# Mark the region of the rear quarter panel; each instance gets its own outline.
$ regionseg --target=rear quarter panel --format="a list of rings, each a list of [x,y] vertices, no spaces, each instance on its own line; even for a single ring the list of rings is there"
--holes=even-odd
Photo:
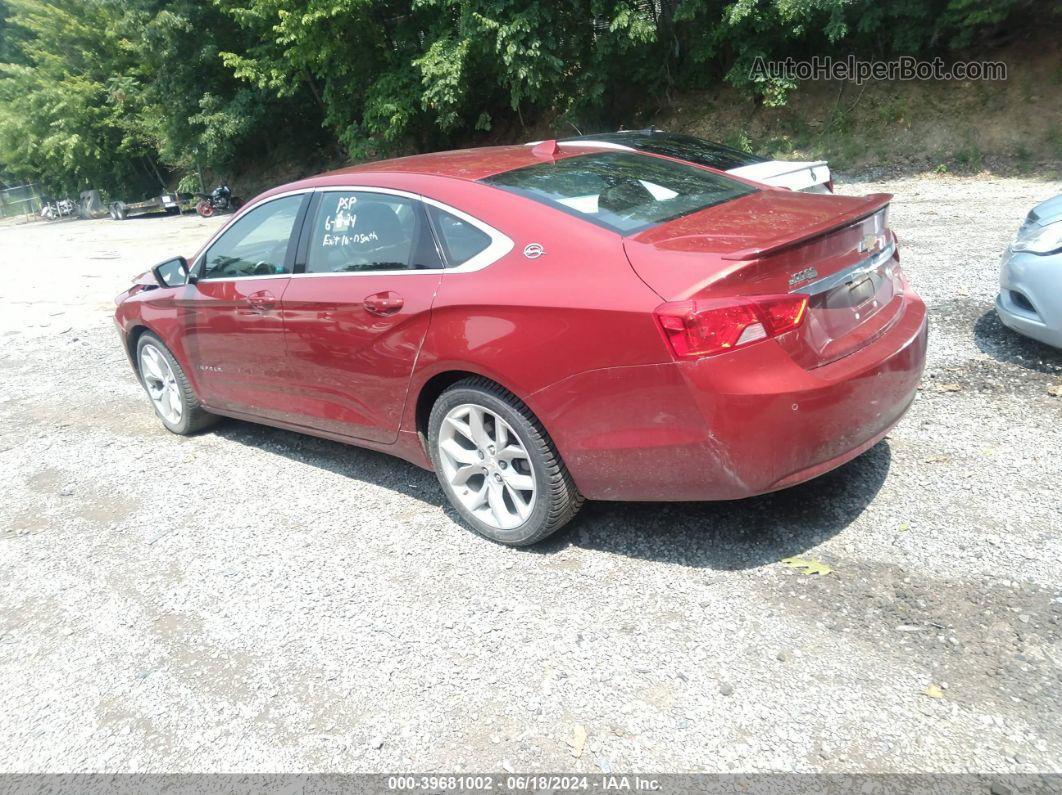
[[[411,385],[411,395],[416,396],[427,380],[440,373],[453,370],[475,372],[498,382],[525,401],[549,429],[552,417],[540,413],[533,395],[540,389],[577,373],[609,367],[657,363],[670,359],[652,313],[660,298],[640,280],[628,263],[618,234],[497,188],[467,182],[451,193],[423,193],[468,212],[512,238],[514,245],[509,254],[482,270],[468,273],[444,272],[434,306],[431,323]],[[545,253],[534,259],[524,255],[526,245],[540,243]],[[408,404],[405,427],[414,428],[413,399]]]

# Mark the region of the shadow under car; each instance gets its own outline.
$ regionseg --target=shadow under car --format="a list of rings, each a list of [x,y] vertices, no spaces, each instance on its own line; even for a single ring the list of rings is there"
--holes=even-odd
[[[769,494],[728,502],[588,502],[579,517],[562,531],[526,550],[532,553],[551,555],[573,546],[659,562],[722,570],[739,570],[760,567],[804,552],[841,532],[859,517],[881,489],[891,465],[891,452],[887,438],[854,460],[811,481]],[[229,440],[277,453],[294,461],[411,496],[431,506],[442,507],[455,524],[464,527],[443,496],[433,473],[382,453],[306,435],[228,419],[211,431]]]

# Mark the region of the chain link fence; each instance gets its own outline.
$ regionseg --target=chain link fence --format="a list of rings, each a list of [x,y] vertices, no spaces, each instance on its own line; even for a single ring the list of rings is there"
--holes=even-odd
[[[22,215],[30,216],[40,212],[42,205],[42,201],[38,185],[32,183],[24,185],[0,189],[0,218],[12,217]]]

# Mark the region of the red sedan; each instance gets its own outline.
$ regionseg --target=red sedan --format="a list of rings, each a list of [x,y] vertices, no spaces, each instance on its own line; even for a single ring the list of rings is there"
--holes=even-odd
[[[223,414],[381,450],[436,471],[444,493],[470,526],[491,539],[517,546],[537,542],[572,519],[585,498],[604,500],[727,500],[768,492],[816,477],[876,445],[909,407],[922,372],[926,347],[926,310],[900,270],[895,237],[887,225],[889,195],[851,198],[774,189],[659,155],[549,143],[447,152],[361,165],[276,188],[248,204],[192,258],[163,262],[117,299],[116,321],[128,355],[163,424],[177,434],[193,433]]]

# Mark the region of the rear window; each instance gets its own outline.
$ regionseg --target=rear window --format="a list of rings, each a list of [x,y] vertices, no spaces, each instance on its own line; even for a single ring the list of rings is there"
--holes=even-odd
[[[601,152],[556,160],[505,172],[486,178],[482,182],[512,191],[623,234],[628,234],[754,192],[754,188],[738,181],[691,166],[650,156],[624,152]]]

